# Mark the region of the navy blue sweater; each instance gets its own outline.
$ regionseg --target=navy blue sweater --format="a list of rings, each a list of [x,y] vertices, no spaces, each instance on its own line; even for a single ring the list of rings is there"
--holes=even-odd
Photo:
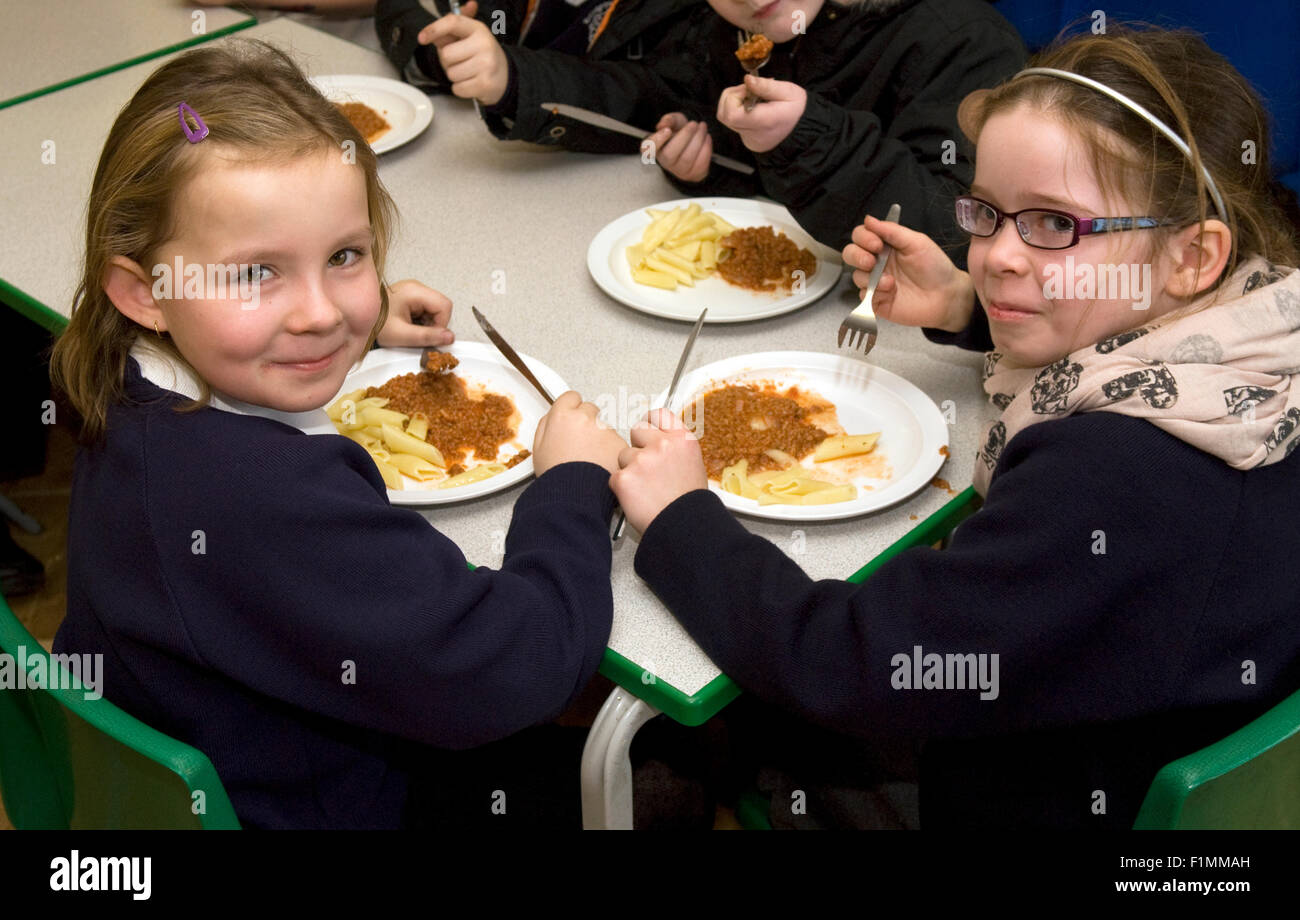
[[[1141,419],[1096,411],[1043,422],[1022,430],[1004,449],[983,507],[958,528],[947,551],[915,548],[886,563],[864,585],[812,580],[777,547],[740,526],[713,494],[698,490],[676,500],[648,527],[637,554],[636,569],[723,671],[756,695],[822,726],[864,738],[892,736],[923,742],[920,794],[922,827],[1130,827],[1157,767],[1233,731],[1300,686],[1300,457],[1241,472]],[[977,689],[897,689],[896,654],[912,658],[917,645],[924,654],[999,655],[999,695],[984,700]],[[987,327],[978,308],[972,329],[962,336],[930,336],[973,346],[986,341]]]
[[[174,411],[185,400],[142,379],[134,360],[128,362],[127,395],[134,403],[110,411],[106,441],[78,456],[70,509],[68,613],[55,641],[58,651],[104,652],[104,696],[143,721],[200,749],[212,760],[244,825],[258,827],[391,827],[400,824],[414,756],[429,746],[456,750],[498,739],[557,715],[594,674],[607,643],[611,620],[608,472],[590,463],[563,464],[533,482],[515,503],[502,569],[468,571],[463,553],[416,512],[389,505],[383,482],[365,451],[343,436],[309,436],[274,420],[205,408],[188,414]]]

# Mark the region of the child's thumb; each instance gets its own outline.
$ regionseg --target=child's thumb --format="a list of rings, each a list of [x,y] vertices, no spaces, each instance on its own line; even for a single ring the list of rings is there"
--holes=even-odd
[[[792,97],[791,88],[795,85],[786,81],[749,74],[745,78],[747,89],[764,99],[775,101],[783,100]]]
[[[866,228],[880,237],[891,246],[898,250],[907,250],[926,239],[925,235],[906,227],[899,223],[882,220],[868,214],[864,219],[863,223]]]
[[[476,0],[470,0],[461,6],[461,15],[473,18],[475,17],[478,11],[478,5]]]

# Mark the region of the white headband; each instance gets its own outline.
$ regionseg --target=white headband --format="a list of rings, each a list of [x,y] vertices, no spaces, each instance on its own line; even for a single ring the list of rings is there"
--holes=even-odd
[[[1147,121],[1167,138],[1192,162],[1192,156],[1189,146],[1179,135],[1147,109],[1132,99],[1113,88],[1085,76],[1060,69],[1035,67],[1023,70],[1015,76],[1030,75],[1048,75],[1085,85],[1117,101]],[[1220,217],[1226,219],[1227,210],[1215,182],[1202,161],[1200,171]]]

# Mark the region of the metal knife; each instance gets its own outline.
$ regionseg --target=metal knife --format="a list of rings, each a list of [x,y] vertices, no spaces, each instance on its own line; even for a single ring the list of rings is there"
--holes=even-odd
[[[644,140],[654,132],[646,131],[596,112],[565,104],[547,102],[540,104],[542,108],[554,114],[562,115],[584,123]],[[713,154],[712,161],[725,168],[747,175],[751,175],[756,171],[752,166],[728,157]]]
[[[534,375],[517,353],[497,332],[478,309],[472,305],[471,309],[475,318],[489,339],[509,362],[532,384],[543,397],[549,405],[555,403],[553,398],[543,385]]]
[[[676,390],[694,343],[704,322],[707,312],[707,307],[699,316],[687,340],[679,359],[662,408],[670,407]],[[613,539],[617,540],[621,536],[626,520],[625,514],[621,511],[613,533]]]

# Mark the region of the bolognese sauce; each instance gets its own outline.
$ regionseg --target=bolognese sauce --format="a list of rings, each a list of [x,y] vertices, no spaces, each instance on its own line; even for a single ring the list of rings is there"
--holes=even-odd
[[[807,249],[801,249],[788,237],[769,226],[738,229],[719,241],[719,246],[730,250],[730,255],[718,262],[718,274],[730,284],[747,289],[761,291],[790,290],[796,277],[811,278],[817,267],[816,257]]]
[[[720,480],[723,469],[745,459],[750,473],[781,468],[782,464],[768,455],[767,450],[781,451],[797,459],[806,456],[831,434],[811,422],[810,417],[835,408],[793,385],[783,390],[771,384],[763,385],[728,385],[704,394],[685,410],[684,417],[699,438],[707,474],[711,479]]]
[[[367,388],[366,396],[386,397],[389,401],[385,407],[413,417],[420,416],[427,420],[428,428],[425,440],[436,447],[447,461],[449,476],[464,470],[471,451],[477,461],[494,461],[502,445],[513,440],[516,434],[517,410],[511,398],[493,393],[471,395],[463,378],[451,373],[419,372],[394,377],[380,386]],[[513,458],[515,463],[527,457],[527,451]]]

